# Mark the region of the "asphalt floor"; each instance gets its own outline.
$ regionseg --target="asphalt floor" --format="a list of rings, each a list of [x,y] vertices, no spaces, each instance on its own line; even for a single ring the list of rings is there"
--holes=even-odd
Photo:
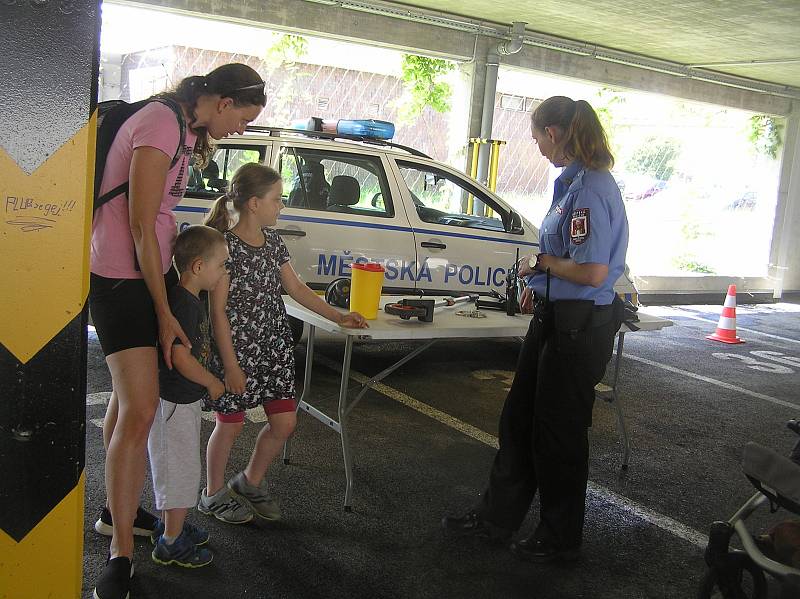
[[[676,324],[658,332],[627,334],[618,391],[633,448],[628,471],[621,471],[621,443],[611,405],[596,401],[591,439],[590,479],[583,550],[577,564],[535,565],[518,561],[506,548],[444,538],[439,529],[442,515],[461,512],[472,505],[484,487],[493,455],[498,418],[520,346],[516,340],[441,341],[397,370],[367,394],[350,416],[355,469],[353,512],[343,511],[344,475],[339,435],[301,412],[288,465],[278,460],[268,472],[268,490],[280,500],[284,521],[270,526],[230,526],[192,510],[190,520],[210,530],[214,564],[198,570],[159,566],[150,559],[151,546],[148,540],[137,540],[132,599],[213,597],[266,599],[367,598],[538,598],[652,599],[693,597],[704,571],[703,550],[711,522],[729,517],[754,491],[739,468],[743,445],[753,440],[787,455],[795,440],[784,422],[800,416],[800,303],[738,305],[738,333],[747,343],[732,346],[705,340],[716,327],[720,306],[670,306],[646,308],[650,313],[670,319]],[[95,336],[90,334],[87,408],[84,597],[88,599],[105,560],[109,541],[92,528],[104,499],[102,421],[111,381]],[[314,405],[334,415],[343,344],[330,336],[317,342],[313,375]],[[412,350],[417,343],[356,344],[351,363],[355,375],[374,375]],[[262,422],[248,420],[232,454],[229,476],[244,467]],[[765,510],[750,519],[754,533],[794,515],[783,511],[771,516]],[[535,504],[517,536],[528,536],[537,520]],[[302,381],[304,345],[297,349],[298,381]],[[141,504],[152,509],[152,492],[148,481]],[[204,419],[202,429],[205,442],[214,424]],[[776,584],[771,584],[770,597],[778,597]]]

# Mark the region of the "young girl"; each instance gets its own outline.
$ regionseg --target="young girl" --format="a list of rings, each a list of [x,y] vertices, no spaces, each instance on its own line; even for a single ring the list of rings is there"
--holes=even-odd
[[[207,405],[217,413],[216,424],[207,446],[207,487],[202,491],[198,509],[228,523],[243,523],[255,516],[265,520],[279,520],[280,512],[275,501],[260,487],[270,465],[295,427],[296,417],[293,341],[281,293],[281,288],[300,304],[344,327],[363,328],[368,326],[362,315],[354,312],[342,314],[327,304],[299,279],[291,265],[288,250],[277,233],[267,228],[275,225],[283,205],[281,176],[273,168],[253,163],[241,167],[232,178],[227,196],[219,197],[205,223],[224,232],[229,248],[229,286],[224,278],[210,295],[211,315],[216,351],[210,366],[211,371],[224,380],[227,392]],[[245,410],[263,405],[269,422],[260,432],[247,467],[224,485],[225,469],[233,443],[242,430]],[[238,222],[231,229],[227,203],[229,199],[238,215]]]

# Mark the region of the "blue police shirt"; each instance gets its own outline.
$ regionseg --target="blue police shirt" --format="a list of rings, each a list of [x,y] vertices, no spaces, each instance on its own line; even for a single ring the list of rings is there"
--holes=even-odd
[[[578,264],[591,263],[606,264],[609,268],[608,276],[598,288],[582,285],[551,276],[549,297],[551,301],[566,299],[578,299],[593,300],[596,305],[606,305],[612,303],[614,296],[613,286],[624,270],[628,239],[628,223],[619,188],[609,171],[588,170],[577,160],[564,168],[555,183],[553,202],[540,227],[539,236],[540,249],[542,253],[563,258],[570,258]],[[528,284],[538,297],[544,298],[546,289],[546,273],[537,272],[528,278]]]

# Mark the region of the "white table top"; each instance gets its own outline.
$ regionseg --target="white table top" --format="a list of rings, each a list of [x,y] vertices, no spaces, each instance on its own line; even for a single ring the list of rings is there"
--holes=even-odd
[[[397,316],[389,315],[382,310],[385,303],[401,301],[402,296],[382,296],[377,319],[368,321],[369,329],[351,329],[341,327],[299,304],[288,296],[283,296],[288,314],[322,330],[352,336],[392,340],[411,339],[522,337],[527,333],[531,315],[508,316],[503,312],[492,310],[480,310],[486,314],[486,318],[472,318],[456,315],[457,311],[474,309],[474,304],[464,303],[449,307],[443,307],[435,309],[433,322],[429,323],[422,322],[415,318],[404,320]],[[637,324],[640,331],[651,331],[674,325],[672,321],[643,313],[641,309],[638,313],[640,320]],[[621,332],[633,332],[623,324]],[[441,299],[440,297],[426,296],[425,299]],[[420,296],[407,296],[418,300]]]

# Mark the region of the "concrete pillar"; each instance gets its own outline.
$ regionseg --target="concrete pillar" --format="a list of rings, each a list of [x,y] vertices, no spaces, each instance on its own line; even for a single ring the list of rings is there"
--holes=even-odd
[[[774,299],[780,299],[785,288],[793,290],[800,289],[800,261],[796,258],[800,252],[800,237],[797,233],[800,229],[800,155],[800,110],[796,110],[787,119],[784,137],[784,149],[782,155],[780,177],[772,240],[770,272],[769,276],[774,281],[773,294]]]
[[[0,2],[0,49],[5,73],[0,91],[0,275],[0,497],[0,596],[12,598],[80,597],[82,568],[86,365],[86,323],[84,307],[88,289],[88,243],[91,221],[91,202],[94,147],[94,119],[90,119],[97,93],[100,12],[98,0],[8,1]]]

